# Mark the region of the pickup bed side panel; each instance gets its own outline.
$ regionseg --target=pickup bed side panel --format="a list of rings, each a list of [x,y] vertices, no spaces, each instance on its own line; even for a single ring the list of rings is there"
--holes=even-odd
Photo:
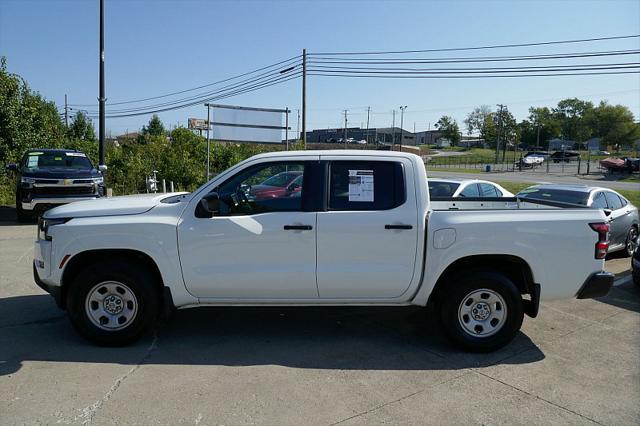
[[[604,269],[604,261],[593,258],[598,234],[589,227],[588,223],[605,222],[606,218],[601,211],[588,209],[573,210],[559,209],[555,210],[509,211],[492,210],[478,211],[434,211],[429,214],[427,252],[423,284],[414,300],[415,304],[424,305],[438,280],[447,267],[457,260],[465,257],[477,255],[508,255],[520,257],[531,267],[534,281],[541,285],[541,298],[545,300],[574,297],[589,275]]]

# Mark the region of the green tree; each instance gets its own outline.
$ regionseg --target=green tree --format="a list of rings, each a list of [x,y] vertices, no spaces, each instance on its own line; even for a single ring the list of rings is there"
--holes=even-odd
[[[605,101],[601,101],[599,105],[588,112],[585,118],[595,137],[601,137],[604,143],[610,145],[618,145],[623,147],[630,148],[633,142],[640,137],[640,125],[635,123],[633,114],[626,106],[609,104]]]
[[[54,103],[47,101],[37,93],[32,91],[24,80],[19,76],[8,71],[6,57],[0,57],[0,164],[17,162],[28,148],[50,148],[63,146],[65,129],[60,116]],[[12,203],[14,199],[13,189],[14,185],[10,182],[7,174],[0,173],[0,203]]]
[[[457,145],[460,141],[460,130],[458,125],[455,119],[449,116],[442,116],[435,125],[445,138],[452,142],[453,145]]]
[[[492,117],[492,112],[489,106],[483,105],[476,108],[471,112],[469,113],[464,121],[468,136],[476,132],[478,133],[480,137],[486,141],[493,140],[488,137],[488,133],[492,131],[493,126],[488,119]]]
[[[528,119],[535,131],[535,142],[529,142],[528,145],[533,146],[541,146],[548,147],[548,141],[553,138],[561,137],[561,126],[557,116],[547,107],[531,107],[529,110],[529,115]]]
[[[150,120],[147,126],[143,126],[142,131],[143,135],[157,136],[161,136],[165,135],[165,130],[164,126],[162,122],[155,113]]]
[[[560,124],[562,137],[567,140],[572,140],[578,142],[582,142],[590,138],[593,132],[591,127],[585,117],[589,115],[594,107],[592,103],[575,98],[569,98],[559,101],[557,107],[552,110]]]
[[[67,134],[69,138],[82,140],[95,141],[96,139],[95,130],[92,121],[86,116],[84,112],[78,111],[73,118],[73,121],[69,127]]]
[[[485,116],[481,129],[480,134],[481,139],[495,148],[497,137],[497,129],[494,112],[489,114],[490,115]]]

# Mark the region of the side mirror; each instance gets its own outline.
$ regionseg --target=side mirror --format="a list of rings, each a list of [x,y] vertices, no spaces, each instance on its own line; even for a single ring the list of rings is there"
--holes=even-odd
[[[612,212],[612,210],[610,209],[603,209],[603,211],[606,216],[610,216]]]
[[[219,195],[215,192],[211,192],[203,197],[200,201],[201,206],[207,213],[215,214],[219,212]]]
[[[11,171],[13,172],[17,171],[17,164],[13,163],[9,163],[11,164],[7,164],[5,168],[6,168],[7,171]]]
[[[107,165],[102,164],[98,166],[98,171],[103,172],[107,171],[108,168]]]

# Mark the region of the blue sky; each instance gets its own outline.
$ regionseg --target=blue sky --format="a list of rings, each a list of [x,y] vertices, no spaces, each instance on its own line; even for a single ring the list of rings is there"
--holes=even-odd
[[[306,48],[309,52],[403,50],[531,42],[640,34],[640,1],[620,1],[286,1],[232,1],[106,0],[106,88],[108,103],[148,97],[205,84],[292,57]],[[551,106],[564,97],[578,97],[596,102],[602,99],[628,106],[638,119],[640,115],[640,76],[634,75],[529,78],[525,79],[423,80],[345,79],[311,76],[308,81],[308,128],[342,127],[344,109],[349,109],[349,126],[366,124],[366,107],[371,106],[371,127],[391,126],[392,110],[406,104],[405,129],[424,130],[446,113],[460,122],[475,105],[505,103],[518,120],[526,118],[528,106]],[[9,70],[23,76],[35,91],[62,106],[66,93],[71,104],[95,104],[86,109],[97,110],[98,80],[98,0],[57,1],[1,0],[0,5],[0,54],[7,57]],[[292,109],[291,126],[296,127],[296,111],[301,105],[301,81],[297,80],[224,100],[227,104]],[[491,51],[491,54],[534,54],[589,50],[640,49],[640,38],[579,45],[529,48],[525,50]],[[205,107],[195,107],[159,114],[166,126],[185,125],[188,117],[206,117]],[[107,120],[107,128],[113,135],[138,129],[149,120],[148,116]],[[639,60],[637,55],[624,60]]]

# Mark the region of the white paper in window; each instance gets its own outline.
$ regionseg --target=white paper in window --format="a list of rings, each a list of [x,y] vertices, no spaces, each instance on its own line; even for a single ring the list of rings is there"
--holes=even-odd
[[[374,177],[373,170],[349,170],[349,202],[374,202]]]

